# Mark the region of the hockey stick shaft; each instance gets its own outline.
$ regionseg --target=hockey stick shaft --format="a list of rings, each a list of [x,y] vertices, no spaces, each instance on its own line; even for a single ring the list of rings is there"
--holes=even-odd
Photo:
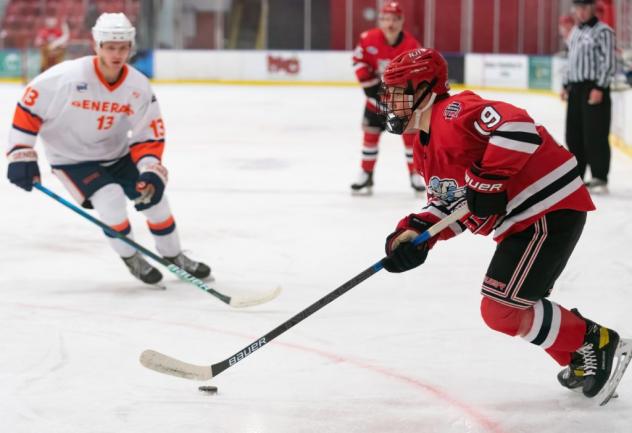
[[[168,374],[189,379],[206,380],[216,376],[248,356],[291,328],[384,268],[381,259],[328,294],[275,328],[260,338],[228,358],[208,367],[189,364],[148,349],[140,356],[141,363],[146,367],[162,373]],[[413,240],[414,244],[418,245],[428,240],[450,225],[463,217],[469,212],[466,206],[462,206],[418,236]]]
[[[103,229],[107,234],[124,242],[143,254],[158,262],[183,281],[190,283],[204,291],[214,296],[224,303],[231,304],[231,297],[223,294],[211,288],[202,281],[181,268],[149,250],[121,233],[115,230],[90,214],[52,191],[39,183],[34,183],[34,187],[60,203]]]

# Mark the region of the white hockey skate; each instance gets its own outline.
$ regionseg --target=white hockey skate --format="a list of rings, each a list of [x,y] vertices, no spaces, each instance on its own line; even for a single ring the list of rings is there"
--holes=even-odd
[[[606,181],[596,178],[594,178],[587,182],[585,184],[589,191],[592,195],[605,195],[609,194],[608,186]]]
[[[423,193],[426,189],[426,187],[424,183],[424,181],[421,175],[417,173],[412,173],[410,176],[410,182],[411,186],[417,195],[418,194]]]
[[[357,181],[351,185],[352,195],[363,195],[367,196],[372,195],[373,179],[373,172],[369,172],[362,170],[359,175]]]

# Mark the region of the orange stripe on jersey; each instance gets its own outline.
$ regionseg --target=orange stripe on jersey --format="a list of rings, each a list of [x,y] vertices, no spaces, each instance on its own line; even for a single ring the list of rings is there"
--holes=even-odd
[[[129,229],[130,228],[130,224],[128,219],[125,220],[125,221],[119,224],[110,226],[112,229],[118,232],[123,232]]]
[[[135,143],[130,146],[131,157],[134,163],[138,162],[142,158],[146,156],[154,156],[159,159],[162,159],[162,155],[164,150],[165,143],[163,138],[159,140],[150,140],[143,142]]]
[[[175,222],[173,216],[169,216],[169,218],[161,222],[155,223],[153,223],[148,220],[147,223],[150,229],[150,230],[155,231],[163,230],[171,226],[176,223]]]
[[[28,110],[23,107],[19,104],[17,104],[13,120],[13,126],[17,129],[26,133],[34,135],[38,134],[42,124],[42,119],[38,116],[32,113]]]
[[[122,85],[126,78],[128,74],[128,69],[127,65],[123,65],[121,73],[118,79],[113,83],[109,83],[105,78],[100,69],[99,65],[99,61],[97,55],[93,59],[93,63],[95,72],[100,82],[111,92],[117,89],[121,85]]]

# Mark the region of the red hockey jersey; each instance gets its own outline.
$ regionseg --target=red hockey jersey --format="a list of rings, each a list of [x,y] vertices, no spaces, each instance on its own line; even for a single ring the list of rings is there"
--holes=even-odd
[[[419,43],[409,32],[402,31],[394,45],[389,45],[382,31],[378,28],[374,28],[361,34],[359,42],[354,51],[353,58],[353,63],[356,76],[362,87],[370,87],[378,84],[385,69],[392,59],[404,52],[421,47]]]
[[[418,134],[414,144],[414,160],[428,187],[428,203],[421,215],[423,219],[435,222],[449,213],[456,203],[463,200],[465,195],[465,171],[475,163],[481,167],[483,173],[509,178],[506,191],[508,196],[507,213],[492,225],[482,225],[483,229],[474,233],[486,235],[494,230],[494,238],[498,243],[511,234],[523,230],[547,213],[561,209],[571,209],[581,211],[590,211],[595,209],[589,193],[578,175],[576,159],[571,153],[557,143],[543,126],[535,124],[526,111],[504,102],[485,100],[471,91],[466,91],[438,101],[432,107],[429,135],[422,140]],[[465,225],[455,224],[440,234],[439,239],[446,239],[465,230]]]

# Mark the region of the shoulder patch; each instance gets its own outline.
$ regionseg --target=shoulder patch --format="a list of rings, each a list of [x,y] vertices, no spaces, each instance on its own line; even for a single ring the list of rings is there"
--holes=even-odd
[[[369,54],[376,55],[378,52],[378,48],[377,48],[374,46],[368,46],[367,49],[366,49]]]
[[[461,112],[462,106],[461,102],[457,101],[455,101],[448,104],[448,105],[444,110],[443,114],[445,119],[448,120],[452,120],[457,118]]]

